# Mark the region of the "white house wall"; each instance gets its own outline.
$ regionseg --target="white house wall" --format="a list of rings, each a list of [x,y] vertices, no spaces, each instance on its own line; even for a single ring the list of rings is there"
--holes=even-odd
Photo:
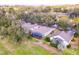
[[[57,37],[61,39],[67,46],[69,44],[65,41],[66,40],[61,37],[62,36],[56,35],[58,36],[54,36],[54,38],[58,38]]]
[[[68,45],[68,44],[61,36],[57,35],[57,36],[50,37],[50,41],[54,40],[54,38],[59,38],[63,41],[62,44],[64,45]]]

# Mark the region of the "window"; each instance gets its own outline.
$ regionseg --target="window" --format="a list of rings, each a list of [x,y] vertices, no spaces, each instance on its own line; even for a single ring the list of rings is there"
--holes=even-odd
[[[57,44],[61,44],[62,42],[62,40],[61,39],[57,37],[58,38],[54,38],[54,42]]]

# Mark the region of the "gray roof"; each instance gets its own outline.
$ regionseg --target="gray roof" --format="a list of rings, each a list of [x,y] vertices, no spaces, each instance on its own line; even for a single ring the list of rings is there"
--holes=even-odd
[[[74,35],[71,31],[66,31],[68,32],[64,31],[60,31],[60,32],[54,34],[54,36],[58,35],[62,37],[65,41],[70,42]]]
[[[47,27],[45,26],[38,25],[30,29],[34,32],[39,32],[44,34],[48,34],[54,30],[56,29],[54,28]]]
[[[24,28],[25,28],[29,30],[34,27],[36,26],[36,24],[32,25],[31,23],[24,23],[21,25],[23,29]]]
[[[43,26],[36,24],[26,23],[24,22],[21,24],[22,28],[23,28],[27,30],[27,29],[32,31],[33,32],[39,32],[46,35],[47,34],[48,34],[54,30],[55,30],[55,28],[47,27],[48,26]]]

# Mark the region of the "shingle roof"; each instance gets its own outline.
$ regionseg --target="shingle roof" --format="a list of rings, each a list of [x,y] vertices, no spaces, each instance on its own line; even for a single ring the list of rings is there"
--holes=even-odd
[[[22,26],[21,24],[22,28],[23,28],[27,30],[27,29],[32,31],[33,32],[39,32],[46,35],[47,34],[48,34],[54,30],[55,30],[55,28],[47,27],[48,26],[43,26],[35,24],[27,23],[23,22]]]
[[[39,32],[45,34],[48,32],[50,32],[56,29],[54,28],[47,27],[45,26],[38,25],[30,29],[34,32]]]
[[[32,25],[31,23],[24,23],[23,25],[22,23],[22,28],[25,28],[30,30],[31,28],[35,26],[36,25]]]
[[[74,34],[72,32],[68,31],[69,32],[61,31],[59,32],[54,34],[54,36],[58,35],[62,37],[65,41],[70,42]]]

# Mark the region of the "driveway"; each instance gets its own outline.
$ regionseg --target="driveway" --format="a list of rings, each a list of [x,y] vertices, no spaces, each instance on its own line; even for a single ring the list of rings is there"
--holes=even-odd
[[[41,46],[42,47],[51,53],[54,54],[58,55],[61,54],[61,50],[60,52],[59,50],[55,48],[50,46],[50,45],[42,43],[43,42],[33,42],[34,45]]]

